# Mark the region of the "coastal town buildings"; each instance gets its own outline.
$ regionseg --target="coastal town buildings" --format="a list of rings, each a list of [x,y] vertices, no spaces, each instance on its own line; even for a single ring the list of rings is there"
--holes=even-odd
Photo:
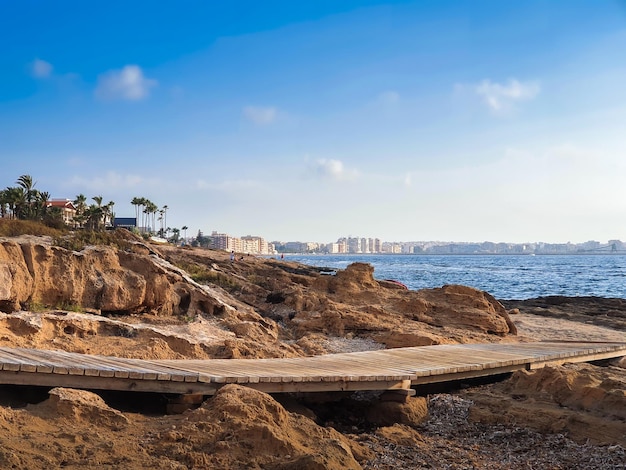
[[[265,240],[261,237],[249,235],[242,237],[235,237],[225,233],[220,233],[216,231],[213,231],[210,237],[209,248],[228,251],[234,251],[240,253],[245,253],[254,255],[259,254],[266,255],[274,253],[274,248]]]
[[[309,254],[370,254],[475,255],[488,254],[515,255],[562,254],[583,254],[626,253],[626,244],[618,240],[611,240],[605,244],[595,241],[590,241],[577,244],[573,243],[553,244],[540,242],[534,243],[508,243],[482,242],[478,243],[468,242],[439,242],[435,241],[421,242],[388,242],[375,238],[349,237],[341,237],[336,242],[326,243],[291,241],[287,242],[279,241],[266,242],[262,237],[249,235],[239,238],[214,231],[211,236],[210,248],[244,253],[270,255],[280,253]]]
[[[210,238],[209,248],[220,250],[231,251],[235,251],[240,252],[242,244],[240,238],[234,237],[228,234],[224,233],[218,233],[217,231],[213,231]]]
[[[626,253],[626,243],[619,240],[610,240],[606,243],[595,241],[589,241],[582,243],[553,243],[535,242],[531,243],[477,242],[446,242],[432,241],[388,242],[375,238],[340,237],[337,241],[326,244],[320,243],[282,242],[276,241],[271,243],[278,252],[287,253],[353,254],[389,254],[458,255],[503,254],[501,255],[581,254]]]
[[[252,235],[237,237],[215,231],[207,238],[199,231],[197,237],[178,237],[180,230],[174,229],[175,236],[169,239],[172,243],[190,244],[214,249],[254,255],[272,255],[280,253],[314,254],[395,254],[418,255],[556,255],[583,254],[626,254],[626,243],[614,238],[606,243],[592,240],[581,243],[550,243],[540,242],[518,243],[492,242],[490,241],[478,242],[413,241],[405,242],[390,242],[371,237],[340,237],[334,242],[327,243],[292,241],[278,241],[268,242],[262,236]],[[75,228],[83,226],[76,221],[77,208],[71,199],[49,199],[45,207],[58,209],[65,224],[70,227]],[[145,233],[151,231],[150,227],[138,226],[138,219],[134,217],[113,217],[110,213],[103,222],[106,228],[116,228],[121,227]],[[11,214],[1,213],[6,218]]]

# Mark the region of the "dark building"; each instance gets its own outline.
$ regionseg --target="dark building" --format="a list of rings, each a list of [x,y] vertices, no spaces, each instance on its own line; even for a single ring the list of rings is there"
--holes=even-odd
[[[118,218],[117,216],[113,221],[113,227],[116,228],[120,227],[121,228],[125,228],[131,230],[135,228],[136,228],[137,224],[136,217]]]

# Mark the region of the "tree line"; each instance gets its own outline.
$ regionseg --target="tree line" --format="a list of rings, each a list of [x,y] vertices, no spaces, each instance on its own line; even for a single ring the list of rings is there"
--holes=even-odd
[[[41,222],[51,227],[60,228],[68,225],[63,221],[63,208],[51,205],[49,193],[35,188],[36,183],[30,175],[23,175],[18,178],[14,187],[8,187],[0,191],[0,217],[6,218]],[[101,231],[111,226],[115,216],[113,210],[114,202],[103,203],[103,197],[99,195],[91,198],[92,203],[88,203],[87,197],[83,194],[79,194],[72,202],[75,211],[69,228],[80,228],[95,231]],[[167,237],[171,231],[173,241],[179,241],[180,229],[167,227],[167,205],[160,207],[148,199],[141,197],[134,197],[130,203],[136,207],[136,222],[143,232],[156,233],[163,237]],[[186,234],[187,226],[181,227]],[[155,229],[159,222],[159,230]]]

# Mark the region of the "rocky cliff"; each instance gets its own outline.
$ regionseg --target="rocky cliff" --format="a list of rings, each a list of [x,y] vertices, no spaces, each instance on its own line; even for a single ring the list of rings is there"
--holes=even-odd
[[[110,317],[161,318],[190,322],[209,321],[222,333],[209,354],[215,357],[259,357],[303,355],[333,352],[331,341],[338,338],[353,342],[351,347],[374,348],[412,346],[477,340],[498,341],[516,330],[503,306],[487,293],[463,286],[451,286],[419,291],[400,289],[393,283],[375,280],[373,266],[357,262],[330,276],[320,270],[288,262],[247,256],[232,263],[225,252],[175,247],[152,247],[136,239],[123,250],[105,246],[90,246],[78,252],[51,245],[44,240],[6,239],[0,243],[0,311],[7,313],[28,310],[71,310]],[[197,273],[196,280],[180,266]]]
[[[166,415],[160,397],[142,395],[0,385],[0,468],[227,468],[310,469],[495,468],[622,468],[624,439],[624,369],[579,365],[516,373],[509,381],[454,394],[436,394],[411,398],[404,402],[387,401],[374,392],[322,397],[273,396],[231,384],[184,414]],[[85,353],[149,359],[280,357],[458,342],[517,341],[534,337],[517,338],[514,318],[522,336],[530,332],[524,303],[509,305],[510,311],[488,293],[460,285],[411,292],[392,282],[375,280],[373,266],[357,263],[335,272],[281,260],[247,256],[230,261],[228,253],[198,249],[149,245],[127,233],[123,249],[95,245],[76,252],[52,245],[50,239],[29,237],[0,239],[0,346],[46,348]],[[541,316],[542,335],[553,319]],[[609,312],[614,319],[617,307],[611,304]],[[588,332],[576,329],[579,338]],[[575,301],[565,309],[571,313]]]

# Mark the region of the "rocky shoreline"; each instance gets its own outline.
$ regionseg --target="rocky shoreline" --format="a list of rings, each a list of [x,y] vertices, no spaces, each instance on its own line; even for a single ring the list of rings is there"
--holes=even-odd
[[[182,414],[166,414],[167,396],[0,385],[0,468],[213,468],[318,469],[511,468],[598,469],[624,468],[626,460],[626,372],[623,360],[593,364],[563,365],[500,377],[494,382],[466,381],[448,385],[445,389],[425,388],[406,403],[385,404],[376,393],[315,396],[269,395],[234,385],[225,388]],[[48,239],[0,239],[0,346],[37,348],[148,359],[290,357],[361,350],[450,343],[531,341],[555,337],[613,341],[626,337],[626,301],[619,299],[580,298],[549,298],[500,302],[487,293],[460,285],[410,292],[374,279],[372,266],[358,263],[327,277],[317,269],[291,262],[248,257],[231,262],[227,252],[148,245],[126,233],[127,247],[120,249],[100,246],[74,252],[53,246]]]

